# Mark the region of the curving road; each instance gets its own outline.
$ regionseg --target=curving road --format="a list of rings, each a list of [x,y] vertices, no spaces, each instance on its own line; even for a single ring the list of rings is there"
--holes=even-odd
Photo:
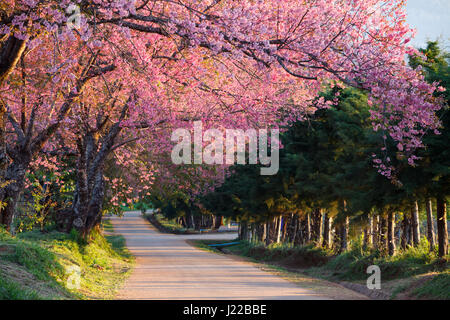
[[[124,218],[111,218],[114,228],[114,232],[122,234],[125,238],[128,248],[136,258],[136,267],[118,295],[117,299],[180,299],[197,300],[210,299],[315,299],[328,299],[308,289],[302,288],[294,283],[255,267],[252,263],[241,261],[217,254],[206,252],[195,248],[186,243],[186,239],[234,239],[237,235],[233,233],[193,235],[176,235],[159,233],[152,225],[142,218],[139,212],[127,212]]]

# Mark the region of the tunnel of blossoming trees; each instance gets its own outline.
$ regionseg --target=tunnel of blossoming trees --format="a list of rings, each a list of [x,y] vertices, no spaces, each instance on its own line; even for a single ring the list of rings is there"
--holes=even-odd
[[[446,203],[449,192],[448,133],[448,56],[435,41],[420,50],[410,45],[415,32],[407,23],[404,0],[322,0],[208,1],[123,0],[111,1],[1,0],[0,7],[0,225],[11,234],[19,233],[25,222],[44,229],[47,223],[64,232],[75,230],[86,239],[100,225],[105,214],[121,214],[125,208],[150,208],[188,230],[219,229],[225,220],[239,222],[239,239],[263,244],[288,243],[297,246],[312,244],[342,253],[361,235],[365,247],[377,248],[389,256],[410,246],[418,246],[423,237],[441,258],[449,254]],[[215,163],[196,162],[211,142],[227,132],[278,132],[281,137],[265,146],[266,158],[279,147],[277,174],[261,176],[265,158],[245,156],[253,145],[244,137],[244,165],[223,161],[215,148]],[[179,137],[188,140],[189,163],[173,162],[173,148]],[[194,132],[194,122],[203,126],[200,136]],[[260,142],[253,152],[262,152]],[[211,136],[201,136],[208,129]],[[173,139],[176,130],[182,134]]]

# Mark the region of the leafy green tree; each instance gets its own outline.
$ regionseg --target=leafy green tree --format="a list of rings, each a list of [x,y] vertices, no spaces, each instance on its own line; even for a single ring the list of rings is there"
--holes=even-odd
[[[447,103],[447,107],[440,110],[438,114],[442,124],[439,134],[430,133],[425,136],[423,140],[426,147],[419,155],[422,159],[414,175],[417,189],[425,195],[427,199],[431,197],[435,197],[437,202],[437,223],[439,254],[441,256],[448,254],[448,250],[447,209],[447,198],[450,192],[450,151],[448,147],[450,139],[450,115],[448,106],[450,101],[450,54],[442,51],[441,47],[437,41],[429,41],[426,48],[419,50],[425,58],[419,56],[411,57],[410,62],[411,66],[422,68],[427,81],[432,82],[439,82],[439,84],[445,91],[437,94],[437,98],[445,99]]]

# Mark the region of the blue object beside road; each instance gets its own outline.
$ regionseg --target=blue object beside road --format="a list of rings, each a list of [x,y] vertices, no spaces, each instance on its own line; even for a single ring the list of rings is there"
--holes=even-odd
[[[213,247],[232,246],[230,245],[240,244],[240,242],[231,242],[231,243],[215,244],[208,245],[208,246]]]

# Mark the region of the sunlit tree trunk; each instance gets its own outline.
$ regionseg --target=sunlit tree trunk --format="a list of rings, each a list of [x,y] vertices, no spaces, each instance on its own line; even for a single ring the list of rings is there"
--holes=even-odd
[[[374,220],[374,217],[370,216],[372,217],[369,217],[369,230],[370,234],[369,239],[369,243],[370,247],[373,247],[376,241],[376,232]]]
[[[434,248],[435,244],[434,227],[433,215],[432,210],[432,200],[427,198],[426,202],[427,222],[427,236],[430,246],[430,250],[431,252]]]
[[[418,246],[420,241],[420,229],[419,214],[419,210],[418,203],[416,200],[413,204],[412,211],[412,230],[413,242],[414,246]]]
[[[400,244],[402,249],[406,249],[408,244],[409,235],[410,227],[409,218],[407,212],[404,212],[403,216],[402,225],[401,243]]]
[[[390,256],[393,256],[395,253],[395,238],[394,234],[395,224],[395,215],[394,213],[390,211],[388,214],[387,222],[388,226],[388,252]]]
[[[348,243],[349,225],[349,217],[346,217],[344,222],[340,228],[340,253],[344,252],[348,250]]]
[[[448,254],[448,233],[447,224],[446,199],[442,197],[437,197],[437,225],[438,243],[438,247],[439,257],[443,257]]]
[[[363,228],[363,246],[364,250],[365,250],[370,247],[369,242],[370,244],[370,228],[371,227],[367,226]]]
[[[379,230],[380,225],[379,223],[380,217],[377,215],[376,215],[373,220],[373,236],[374,242],[373,240],[374,247],[375,249],[379,249],[380,233],[380,228]]]
[[[307,243],[311,242],[312,238],[311,233],[311,216],[309,212],[306,216],[306,241]]]
[[[281,216],[278,217],[277,226],[277,230],[276,243],[280,243],[281,241],[281,231],[282,229],[283,217]]]
[[[3,84],[3,83],[13,71],[17,65],[21,58],[26,48],[26,40],[22,40],[17,38],[12,34],[3,44],[0,49],[0,88]]]
[[[383,217],[380,217],[379,228],[380,239],[379,240],[379,250],[385,254],[387,250],[388,227],[387,223],[387,219],[385,216],[381,216]]]

